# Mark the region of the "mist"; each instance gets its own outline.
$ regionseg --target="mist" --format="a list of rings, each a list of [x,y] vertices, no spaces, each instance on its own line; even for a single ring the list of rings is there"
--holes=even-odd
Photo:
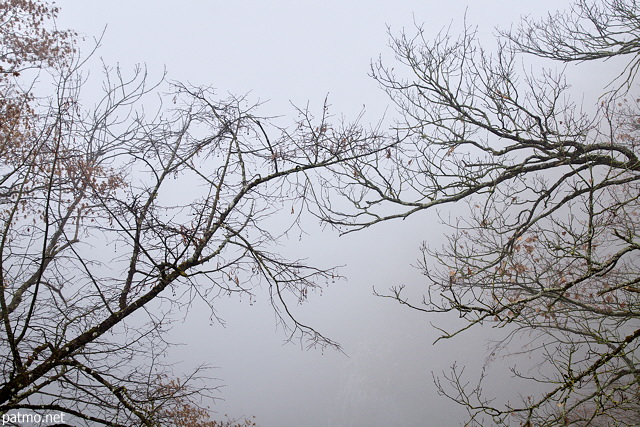
[[[307,349],[303,341],[291,340],[278,324],[265,290],[253,301],[236,297],[217,299],[216,313],[225,323],[213,318],[208,308],[196,303],[175,323],[168,340],[176,344],[166,356],[179,373],[206,363],[220,386],[213,409],[219,419],[255,416],[260,427],[397,425],[454,426],[464,423],[465,410],[439,394],[433,380],[458,362],[473,379],[492,355],[487,343],[505,333],[491,329],[434,344],[440,333],[434,326],[449,327],[461,321],[452,315],[426,315],[374,295],[374,289],[383,295],[390,286],[405,285],[412,295],[422,295],[426,285],[416,264],[420,245],[425,241],[436,247],[442,244],[445,231],[435,211],[344,235],[321,225],[310,215],[302,215],[304,233],[292,231],[277,252],[286,257],[308,259],[311,264],[323,267],[340,266],[340,278],[324,284],[304,302],[289,301],[295,317],[341,344],[343,351]],[[188,2],[146,1],[77,2],[66,0],[60,2],[59,27],[75,29],[85,40],[81,51],[88,52],[98,37],[101,45],[90,62],[97,76],[101,63],[130,70],[137,64],[145,64],[152,77],[160,78],[166,68],[168,79],[214,87],[219,95],[246,94],[251,100],[265,102],[260,111],[288,124],[297,104],[319,112],[326,97],[332,114],[348,122],[364,112],[361,122],[392,124],[396,112],[368,73],[372,62],[380,56],[390,65],[393,61],[388,45],[389,35],[424,24],[426,33],[434,36],[444,27],[451,27],[454,34],[466,24],[479,27],[480,35],[490,41],[496,25],[506,29],[522,15],[540,16],[547,11],[565,8],[570,2],[506,3],[497,1],[396,1],[312,2],[290,1]],[[496,392],[503,397],[524,392],[506,373],[496,375]],[[278,218],[284,229],[291,218]]]

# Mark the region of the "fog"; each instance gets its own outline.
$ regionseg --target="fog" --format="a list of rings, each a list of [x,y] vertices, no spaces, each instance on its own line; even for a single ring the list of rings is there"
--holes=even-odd
[[[311,264],[325,267],[341,265],[340,273],[346,277],[309,296],[309,301],[291,306],[296,317],[342,345],[344,352],[304,348],[298,341],[287,342],[287,335],[278,326],[265,291],[254,303],[236,298],[218,299],[217,313],[226,323],[211,322],[207,309],[195,304],[182,323],[176,324],[169,339],[178,345],[167,357],[185,372],[203,363],[216,367],[212,373],[221,386],[214,409],[220,418],[256,415],[257,424],[267,427],[292,426],[459,425],[464,422],[464,411],[437,393],[432,377],[448,370],[455,361],[468,367],[468,373],[478,373],[489,353],[486,342],[499,332],[488,330],[485,337],[474,333],[433,345],[439,333],[432,325],[451,326],[458,321],[454,316],[427,316],[373,295],[373,287],[382,293],[391,286],[403,284],[417,296],[425,289],[420,273],[414,266],[423,240],[438,247],[443,232],[434,211],[342,236],[328,228],[321,228],[313,218],[304,218],[305,236],[294,235],[277,251],[293,258],[307,258]],[[367,75],[371,61],[381,56],[391,65],[387,26],[393,35],[423,23],[429,36],[450,25],[454,34],[462,27],[465,14],[468,25],[478,25],[481,36],[490,42],[496,25],[507,28],[523,14],[540,15],[566,6],[568,2],[554,2],[448,1],[233,1],[135,1],[81,2],[66,0],[56,2],[61,8],[58,26],[73,28],[84,38],[83,51],[89,52],[94,37],[99,37],[107,26],[97,54],[90,63],[97,75],[100,62],[126,70],[144,62],[153,78],[159,78],[166,66],[169,79],[215,87],[220,95],[248,93],[250,98],[267,102],[260,110],[263,115],[283,116],[280,122],[287,123],[287,115],[293,115],[292,103],[319,111],[327,95],[333,113],[352,121],[365,106],[364,121],[392,120],[395,114],[385,95]],[[525,393],[503,373],[496,377],[496,392],[505,397]]]

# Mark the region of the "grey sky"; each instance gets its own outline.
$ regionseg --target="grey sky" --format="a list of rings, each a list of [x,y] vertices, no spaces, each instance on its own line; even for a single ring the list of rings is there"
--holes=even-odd
[[[204,362],[220,367],[213,374],[226,383],[215,411],[233,416],[256,415],[260,426],[460,425],[461,410],[435,394],[431,373],[448,369],[455,359],[478,368],[486,356],[483,344],[486,337],[468,336],[457,342],[430,345],[438,334],[428,323],[445,324],[456,319],[425,317],[372,295],[372,285],[381,291],[398,283],[419,288],[420,274],[412,267],[422,239],[438,243],[438,229],[435,215],[421,215],[407,221],[382,225],[378,228],[340,238],[328,231],[320,233],[314,223],[309,224],[310,235],[283,248],[283,252],[326,266],[346,264],[342,272],[349,280],[335,283],[303,305],[293,307],[300,318],[342,344],[349,357],[334,352],[302,351],[295,345],[282,345],[285,335],[275,328],[274,317],[264,297],[252,306],[246,301],[220,300],[220,313],[228,327],[210,326],[206,314],[195,308],[185,323],[176,327],[172,340],[186,343],[171,356],[191,367]],[[269,101],[261,110],[264,115],[292,115],[290,102],[319,111],[327,93],[334,112],[353,119],[365,104],[368,120],[378,120],[389,106],[385,95],[367,75],[371,60],[381,55],[391,62],[386,25],[396,34],[404,27],[411,31],[415,22],[423,24],[431,36],[450,23],[454,34],[462,27],[465,14],[469,25],[479,25],[482,37],[489,37],[496,25],[506,28],[524,14],[539,16],[547,11],[566,7],[569,1],[511,2],[493,0],[463,1],[299,1],[189,1],[113,0],[106,2],[61,0],[60,26],[75,29],[89,41],[108,25],[98,55],[108,64],[130,69],[137,63],[146,63],[152,75],[159,76],[165,65],[170,79],[215,87],[221,95],[250,93],[251,99]],[[506,386],[505,394],[515,391]]]

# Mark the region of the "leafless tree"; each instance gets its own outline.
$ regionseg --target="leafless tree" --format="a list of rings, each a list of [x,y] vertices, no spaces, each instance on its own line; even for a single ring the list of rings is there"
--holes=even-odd
[[[483,392],[482,383],[473,388],[458,368],[437,382],[442,393],[466,406],[472,423],[510,424],[519,420],[524,425],[638,425],[640,419],[639,393],[640,389],[640,170],[640,99],[635,99],[640,25],[640,7],[635,1],[607,0],[598,2],[579,1],[569,12],[556,14],[543,21],[524,20],[520,28],[499,35],[496,52],[488,53],[468,26],[458,38],[445,31],[431,41],[420,27],[414,35],[404,33],[392,38],[392,48],[402,67],[374,63],[372,75],[388,93],[402,115],[394,129],[397,145],[372,157],[356,159],[333,169],[341,203],[334,197],[317,214],[346,233],[436,208],[451,231],[444,247],[423,246],[420,265],[428,284],[423,300],[414,301],[400,284],[384,295],[423,313],[457,313],[466,322],[462,328],[441,331],[444,339],[481,327],[502,328],[507,337],[498,347],[516,354],[522,350],[508,346],[516,334],[529,343],[525,350],[541,363],[534,369],[522,371],[514,366],[514,374],[546,390],[539,395],[521,389],[522,397],[499,403]],[[527,59],[531,55],[562,62],[575,61],[588,70],[590,62],[616,57],[627,65],[602,88],[598,106],[578,105],[572,102],[570,86],[562,72],[539,67]]]
[[[3,2],[3,16],[16,12],[17,4],[25,4],[23,27],[33,29],[32,46],[41,43],[42,58],[23,52],[23,64],[36,63],[40,80],[55,81],[54,93],[43,92],[44,83],[30,86],[29,108],[16,104],[17,117],[3,111],[3,118],[19,117],[2,123],[0,172],[0,303],[2,322],[0,341],[0,414],[18,410],[60,411],[90,425],[168,425],[172,407],[185,409],[187,416],[203,419],[199,399],[209,397],[213,387],[204,371],[179,379],[162,360],[168,346],[164,336],[174,318],[184,315],[196,298],[210,305],[212,320],[217,320],[215,298],[237,294],[253,302],[260,291],[266,293],[290,339],[306,340],[309,346],[340,347],[313,328],[300,322],[289,310],[289,304],[305,300],[308,293],[338,273],[333,269],[316,268],[301,260],[286,260],[273,250],[290,228],[297,225],[321,170],[372,152],[376,136],[357,127],[331,124],[326,105],[317,119],[306,109],[289,129],[257,115],[259,106],[242,97],[219,98],[211,89],[164,82],[151,85],[143,67],[128,75],[119,69],[105,69],[104,95],[93,109],[85,109],[80,102],[86,78],[67,33],[47,32],[45,25],[56,13],[41,2]],[[27,78],[7,67],[13,54],[2,54],[3,72],[12,71],[2,83],[5,92],[24,86]],[[11,48],[7,38],[11,19],[0,24],[5,52]],[[159,99],[162,103],[154,114],[147,113]],[[48,45],[42,33],[58,40]]]

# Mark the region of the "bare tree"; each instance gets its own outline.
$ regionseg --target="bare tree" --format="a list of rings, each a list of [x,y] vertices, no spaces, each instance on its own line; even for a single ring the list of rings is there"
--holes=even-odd
[[[526,19],[519,30],[501,34],[494,54],[484,50],[472,29],[468,28],[457,38],[445,31],[430,41],[420,27],[415,35],[402,34],[391,39],[394,53],[404,68],[376,63],[371,71],[403,115],[394,130],[398,145],[372,157],[356,159],[333,170],[342,202],[325,203],[318,215],[346,232],[362,229],[383,221],[406,217],[428,209],[450,206],[456,213],[439,210],[442,219],[452,230],[444,247],[423,246],[420,266],[429,285],[422,300],[414,301],[400,285],[384,295],[423,313],[456,312],[467,323],[459,329],[441,331],[444,339],[480,327],[502,328],[507,336],[497,348],[521,354],[521,350],[508,345],[516,334],[528,342],[526,350],[540,364],[531,370],[512,369],[514,374],[546,390],[538,395],[523,389],[521,398],[499,403],[483,392],[482,382],[473,388],[457,368],[438,383],[440,391],[468,408],[472,424],[488,417],[496,424],[548,425],[595,424],[638,425],[640,380],[640,159],[640,99],[635,99],[640,6],[634,1],[608,0],[595,4],[580,0],[570,12],[553,15],[539,23]],[[615,87],[604,87],[598,106],[580,106],[571,102],[570,87],[562,73],[525,64],[526,53],[562,62],[576,61],[588,70],[589,61],[616,57],[627,62]],[[345,209],[345,198],[353,208]]]
[[[33,58],[25,50],[22,63],[39,60],[40,78],[56,82],[54,94],[41,92],[44,85],[36,85],[28,107],[15,105],[21,119],[2,124],[2,155],[0,162],[0,306],[2,313],[0,411],[60,411],[90,425],[166,425],[168,419],[185,423],[204,420],[201,401],[215,388],[203,370],[176,381],[170,365],[162,364],[168,345],[164,337],[173,319],[184,314],[197,298],[210,306],[212,320],[218,320],[214,303],[217,297],[238,294],[253,302],[260,291],[266,293],[290,339],[306,340],[309,346],[340,348],[337,343],[295,318],[288,304],[304,301],[308,293],[337,274],[335,269],[316,268],[300,260],[285,259],[272,250],[296,226],[323,169],[371,153],[375,136],[356,126],[331,125],[326,105],[317,119],[304,109],[292,128],[281,128],[256,113],[259,106],[242,97],[218,98],[211,89],[159,82],[151,85],[142,67],[129,76],[118,69],[105,69],[104,95],[94,108],[86,110],[80,102],[86,78],[65,33],[47,32],[40,25],[55,17],[55,11],[38,2],[3,2],[1,10],[7,16],[19,10],[29,16],[21,21],[22,28],[30,28],[43,56]],[[11,50],[12,21],[2,21],[4,52]],[[26,77],[2,80],[4,93],[24,86]],[[5,53],[3,72],[13,72],[22,62]],[[156,114],[143,114],[159,97],[163,103]],[[171,408],[178,408],[187,418],[170,418]],[[56,41],[49,42],[42,34],[50,34]]]

